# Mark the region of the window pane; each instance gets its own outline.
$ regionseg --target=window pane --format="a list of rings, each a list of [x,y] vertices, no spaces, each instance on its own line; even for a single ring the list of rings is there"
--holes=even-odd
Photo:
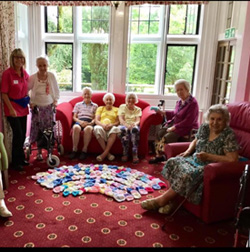
[[[89,7],[82,7],[82,33],[101,33],[101,34],[105,33],[109,33],[109,21],[110,7],[106,6],[100,7],[95,6],[91,7],[87,6]]]
[[[156,61],[157,49],[157,45],[153,44],[131,44],[130,47],[128,62],[127,81],[126,90],[141,93],[155,93],[154,85],[155,81]]]
[[[89,86],[94,90],[107,90],[107,86],[108,66],[108,46],[107,44],[97,43],[85,43],[83,44],[82,45],[82,60],[81,89],[85,86]]]
[[[198,14],[199,10],[198,5],[171,5],[170,8],[169,29],[168,33],[171,34],[197,34],[198,16]]]
[[[160,8],[159,6],[153,6],[147,5],[149,6],[145,6],[141,5],[143,6],[135,6],[131,7],[130,26],[131,24],[131,34],[158,34],[159,30]]]
[[[173,86],[174,82],[179,79],[186,79],[192,86],[194,68],[196,53],[196,46],[172,46],[172,45],[167,47],[167,59],[166,66],[165,85],[165,89],[164,94],[173,93],[175,93]]]
[[[45,8],[45,14],[47,18],[44,19],[47,20],[46,27],[46,32],[51,33],[72,33],[73,31],[73,24],[72,11],[72,7],[68,6],[49,6]]]
[[[73,59],[72,58],[73,56],[72,51],[73,45],[71,44],[49,43],[46,43],[46,54],[48,55],[49,59],[49,70],[53,72],[56,72],[57,77],[57,81],[59,85],[59,89],[62,91],[69,90],[73,91],[72,84],[72,63]]]

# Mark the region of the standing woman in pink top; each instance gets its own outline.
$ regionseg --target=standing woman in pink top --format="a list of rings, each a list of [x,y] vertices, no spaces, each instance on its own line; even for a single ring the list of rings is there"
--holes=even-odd
[[[12,144],[12,168],[16,170],[23,170],[23,165],[28,165],[29,163],[25,160],[25,156],[23,146],[25,140],[26,134],[26,130],[27,116],[29,112],[28,109],[29,97],[27,96],[28,90],[28,80],[29,76],[25,69],[26,60],[23,52],[20,48],[13,50],[10,56],[10,67],[2,73],[2,78],[1,91],[4,104],[4,112],[7,119],[10,124],[13,133]]]

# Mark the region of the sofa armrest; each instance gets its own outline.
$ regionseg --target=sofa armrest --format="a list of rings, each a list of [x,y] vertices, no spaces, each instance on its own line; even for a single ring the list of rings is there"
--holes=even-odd
[[[152,106],[147,106],[142,110],[142,114],[140,122],[140,137],[139,150],[139,155],[144,156],[148,154],[148,138],[151,124],[152,125],[158,125],[162,123],[162,116],[158,114],[154,112],[156,111],[150,110],[150,107]]]
[[[211,163],[205,166],[204,169],[204,182],[209,179],[209,183],[214,182],[220,181],[224,181],[229,179],[233,179],[237,178],[237,179],[241,176],[246,164],[250,162],[249,161],[243,162],[244,161],[240,161],[236,162],[227,162],[221,163],[223,162],[215,163]]]
[[[168,159],[172,157],[174,157],[188,149],[190,143],[188,142],[176,142],[178,143],[173,143],[165,144],[165,154],[167,158]]]
[[[70,132],[73,120],[72,110],[73,110],[71,103],[67,102],[62,102],[64,103],[60,103],[56,108],[56,120],[60,121],[61,122],[62,130],[62,144],[64,147],[64,149],[67,145],[68,141],[72,141],[71,140]]]

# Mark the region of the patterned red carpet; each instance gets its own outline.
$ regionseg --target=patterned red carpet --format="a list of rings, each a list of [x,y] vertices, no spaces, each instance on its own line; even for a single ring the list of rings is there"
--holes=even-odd
[[[30,165],[25,167],[25,171],[20,172],[9,170],[9,187],[6,191],[6,203],[13,216],[8,219],[0,217],[0,227],[2,235],[0,242],[0,247],[106,247],[114,247],[118,248],[125,247],[233,247],[235,230],[233,220],[207,225],[182,208],[171,218],[156,212],[146,211],[141,208],[140,202],[148,197],[154,197],[164,192],[166,188],[160,189],[134,200],[118,202],[113,198],[97,193],[85,193],[76,196],[70,195],[66,197],[61,193],[54,193],[52,189],[48,189],[42,186],[30,177],[40,172],[46,172],[48,167],[45,161],[39,162],[34,159],[37,152],[33,151],[30,158]],[[111,165],[123,165],[161,179],[166,182],[160,174],[163,164],[155,165],[149,165],[146,159],[135,165],[129,162],[123,164],[119,162],[120,156]],[[78,160],[71,161],[66,157],[60,157],[60,166],[79,164]],[[91,156],[84,160],[84,164],[96,163],[95,156]],[[165,230],[161,228],[166,221]],[[42,155],[46,158],[46,150]],[[105,164],[111,164],[108,160]],[[244,240],[240,243],[245,244]]]

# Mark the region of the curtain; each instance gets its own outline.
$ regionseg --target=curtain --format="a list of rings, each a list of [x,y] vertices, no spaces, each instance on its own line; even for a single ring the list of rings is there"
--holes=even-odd
[[[31,5],[33,4],[47,6],[109,6],[112,4],[111,1],[17,1],[20,3],[27,5]]]
[[[14,5],[14,1],[0,1],[0,85],[1,83],[1,78],[3,71],[7,69],[9,65],[9,58],[11,53],[15,48],[15,22]],[[4,133],[4,142],[5,146],[8,156],[9,162],[11,161],[12,141],[12,130],[5,116],[4,117],[2,97],[1,99],[0,114],[0,131]]]
[[[190,4],[206,4],[209,2],[207,1],[125,1],[125,3],[127,6],[136,5],[148,4],[161,5],[171,5],[176,4],[180,5],[187,4],[185,5]]]

